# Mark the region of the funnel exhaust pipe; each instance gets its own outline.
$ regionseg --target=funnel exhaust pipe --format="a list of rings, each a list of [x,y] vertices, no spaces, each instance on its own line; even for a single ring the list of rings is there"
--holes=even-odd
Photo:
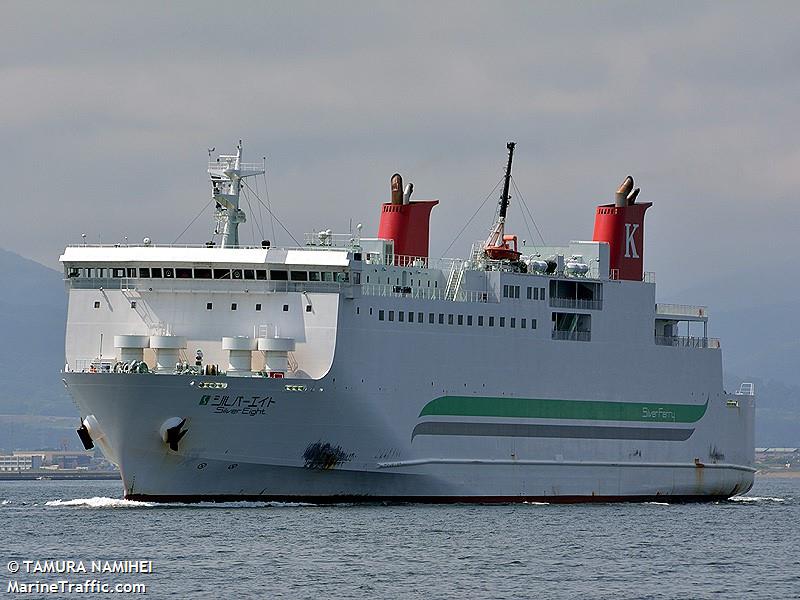
[[[403,204],[403,183],[402,176],[396,172],[391,178],[391,204],[395,205],[399,205]]]
[[[615,206],[622,207],[632,204],[639,191],[638,189],[631,193],[634,187],[634,179],[629,174],[615,193]]]

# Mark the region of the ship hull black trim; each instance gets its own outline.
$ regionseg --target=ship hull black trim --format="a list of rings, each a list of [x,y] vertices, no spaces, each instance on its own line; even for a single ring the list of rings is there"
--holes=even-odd
[[[412,439],[419,435],[445,435],[468,436],[547,438],[634,440],[669,441],[686,441],[694,432],[694,428],[638,427],[564,425],[552,425],[517,423],[453,422],[430,421],[417,424],[412,433]]]

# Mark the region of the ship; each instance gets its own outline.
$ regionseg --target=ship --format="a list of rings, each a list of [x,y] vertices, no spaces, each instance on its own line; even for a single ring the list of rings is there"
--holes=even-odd
[[[606,202],[596,206],[592,239],[555,246],[538,245],[509,233],[514,142],[507,143],[495,216],[486,236],[462,258],[429,257],[431,213],[439,201],[412,199],[414,187],[393,174],[375,238],[363,236],[361,225],[342,235],[326,228],[309,233],[301,244],[240,244],[239,226],[247,220],[240,197],[262,200],[250,182],[265,174],[265,162],[244,163],[241,140],[232,154],[209,155],[208,174],[214,213],[213,240],[197,245],[158,244],[146,237],[140,244],[68,245],[60,258],[69,299],[63,380],[80,414],[78,435],[86,448],[98,447],[120,469],[125,499],[161,502],[227,501],[493,503],[525,502],[718,501],[747,492],[753,486],[755,393],[748,382],[732,393],[724,389],[720,341],[709,337],[707,307],[656,303],[655,275],[644,270],[645,213],[653,204],[641,201],[630,175]]]

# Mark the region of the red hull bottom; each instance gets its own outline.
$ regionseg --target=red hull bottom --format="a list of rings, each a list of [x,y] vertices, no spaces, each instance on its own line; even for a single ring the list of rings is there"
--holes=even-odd
[[[531,503],[567,504],[590,503],[633,503],[656,502],[682,503],[717,502],[727,500],[735,494],[718,495],[665,495],[643,496],[482,496],[478,497],[460,496],[412,496],[403,498],[356,495],[315,496],[259,495],[165,495],[133,494],[124,496],[126,500],[162,503],[192,503],[209,502],[213,503],[236,502],[273,502],[323,504],[350,504],[354,503],[365,504],[500,504]]]

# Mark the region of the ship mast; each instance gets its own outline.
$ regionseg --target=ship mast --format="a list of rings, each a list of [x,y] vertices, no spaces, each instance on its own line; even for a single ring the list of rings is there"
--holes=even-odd
[[[520,254],[517,250],[517,240],[516,236],[506,235],[504,230],[507,211],[510,198],[509,191],[511,176],[511,172],[515,142],[507,142],[508,158],[504,179],[503,191],[500,200],[500,208],[497,219],[484,245],[484,251],[488,258],[495,260],[515,260],[519,259]],[[508,242],[513,242],[513,249],[509,244]]]
[[[216,161],[209,162],[208,171],[212,187],[212,197],[216,204],[216,234],[222,234],[221,247],[237,247],[239,244],[238,225],[247,221],[244,211],[239,207],[239,198],[242,182],[244,178],[266,173],[263,164],[247,164],[242,162],[242,141],[239,140],[236,155],[219,155]]]

